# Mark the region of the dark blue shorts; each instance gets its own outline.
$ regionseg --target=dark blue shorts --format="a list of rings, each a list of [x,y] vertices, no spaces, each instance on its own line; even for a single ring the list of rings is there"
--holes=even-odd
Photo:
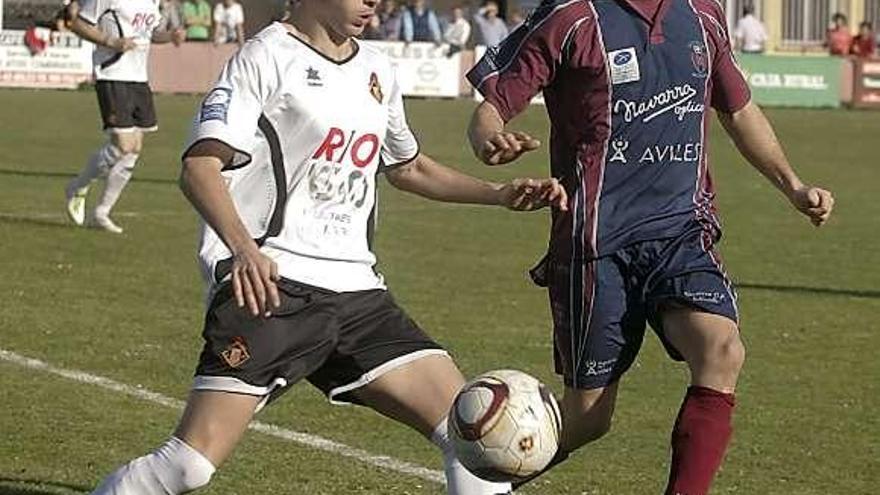
[[[665,303],[676,303],[738,321],[735,290],[724,272],[710,232],[695,230],[674,238],[636,243],[607,256],[576,264],[547,261],[542,272],[549,291],[554,323],[554,351],[556,372],[563,376],[566,386],[581,389],[603,388],[617,381],[634,362],[642,344],[647,322],[653,328],[670,356],[677,361],[683,358],[665,339],[660,312]]]

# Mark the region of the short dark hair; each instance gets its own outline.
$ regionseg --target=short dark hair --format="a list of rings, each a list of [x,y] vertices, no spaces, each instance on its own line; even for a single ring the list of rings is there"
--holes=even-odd
[[[755,10],[754,6],[751,4],[746,4],[743,8],[743,16],[746,16],[754,14]]]
[[[868,21],[864,21],[860,23],[859,28],[861,29],[866,27],[870,30],[873,30],[873,26],[872,22]]]
[[[833,14],[832,19],[833,22],[841,21],[844,22],[848,22],[848,19],[846,15],[840,12],[836,12],[838,13]]]

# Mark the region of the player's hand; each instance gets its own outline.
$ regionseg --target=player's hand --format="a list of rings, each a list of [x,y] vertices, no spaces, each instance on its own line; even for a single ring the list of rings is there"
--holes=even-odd
[[[534,211],[549,206],[556,208],[562,211],[568,211],[568,199],[566,191],[556,178],[548,179],[516,179],[501,188],[501,203],[509,209],[517,211]]]
[[[171,35],[171,40],[174,46],[179,46],[185,42],[186,38],[186,32],[183,28],[180,28],[172,30]]]
[[[137,45],[134,38],[110,38],[107,43],[108,48],[112,49],[118,52],[124,53],[135,49]]]
[[[233,259],[232,276],[233,291],[239,308],[247,307],[251,314],[255,317],[263,316],[267,317],[271,316],[271,308],[276,308],[280,306],[280,299],[276,283],[279,278],[277,264],[267,256],[259,251],[255,244],[234,255]]]
[[[496,134],[483,143],[479,151],[479,156],[482,161],[489,165],[500,165],[509,163],[517,159],[525,153],[538,149],[541,145],[540,141],[523,132],[511,132],[503,131]]]
[[[793,191],[790,195],[790,201],[799,211],[809,217],[812,223],[817,227],[819,227],[826,223],[832,212],[835,201],[831,192],[820,188],[809,186],[804,186]]]

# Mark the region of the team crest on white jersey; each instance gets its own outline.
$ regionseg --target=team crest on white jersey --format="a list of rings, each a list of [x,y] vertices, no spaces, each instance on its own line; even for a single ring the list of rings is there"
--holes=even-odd
[[[634,47],[631,47],[608,52],[608,59],[610,67],[612,84],[616,85],[639,81],[641,78],[639,61]]]
[[[370,77],[369,89],[372,96],[376,99],[379,104],[382,104],[384,97],[383,91],[377,75],[374,71]]]

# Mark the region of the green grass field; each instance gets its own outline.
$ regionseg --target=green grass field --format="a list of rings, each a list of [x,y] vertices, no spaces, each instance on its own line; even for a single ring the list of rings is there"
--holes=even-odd
[[[839,111],[774,110],[769,113],[802,176],[835,191],[838,208],[828,227],[817,231],[787,207],[781,197],[741,160],[715,126],[712,156],[726,232],[721,251],[740,288],[742,329],[749,353],[740,388],[735,437],[714,494],[854,495],[879,493],[880,482],[880,326],[880,200],[880,114]],[[123,237],[68,227],[62,213],[64,184],[101,140],[94,95],[88,92],[1,91],[0,102],[0,348],[60,367],[84,371],[180,399],[185,398],[200,345],[202,290],[195,263],[196,217],[176,187],[177,160],[197,98],[184,96],[158,97],[163,130],[149,138],[136,179],[121,200],[116,219],[127,229]],[[425,328],[453,351],[468,375],[494,368],[513,367],[532,373],[560,390],[551,365],[550,326],[545,293],[529,285],[524,271],[542,254],[548,223],[547,214],[516,214],[497,209],[440,205],[402,194],[383,183],[378,246],[381,267],[399,300]],[[0,495],[86,493],[108,471],[164,441],[177,420],[176,410],[0,359]],[[666,478],[669,431],[686,383],[685,369],[667,360],[655,337],[649,337],[636,366],[624,379],[613,432],[531,487],[529,494],[660,494]],[[219,471],[206,494],[439,494],[441,485],[252,432],[231,461]],[[438,470],[442,466],[433,448],[416,434],[361,409],[333,407],[304,383],[260,416],[260,420]],[[464,143],[464,130],[472,102],[409,101],[410,121],[419,132],[425,152],[474,174],[497,179],[545,172],[546,154],[538,153],[516,168],[493,170],[477,167]],[[518,121],[518,126],[546,138],[546,118],[537,107]]]

